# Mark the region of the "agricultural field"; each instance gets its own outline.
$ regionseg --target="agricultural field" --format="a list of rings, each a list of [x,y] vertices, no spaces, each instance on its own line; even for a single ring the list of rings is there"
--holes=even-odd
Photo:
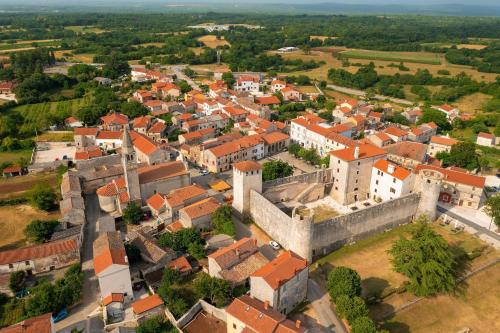
[[[91,63],[93,63],[93,59],[95,55],[96,54],[90,53],[74,54],[69,50],[59,50],[54,52],[56,59],[60,58],[64,58],[68,61],[72,62]]]
[[[338,53],[346,58],[375,60],[388,61],[403,62],[407,62],[423,64],[430,64],[437,65],[441,64],[441,60],[439,55],[435,53],[421,52],[386,52],[382,51],[362,50],[353,49],[349,50]]]
[[[58,40],[32,40],[28,41],[19,41],[15,43],[1,43],[0,46],[0,52],[5,53],[11,52],[14,51],[19,51],[28,49],[32,49],[37,47],[52,46],[56,47],[59,46],[60,41]]]
[[[87,96],[82,98],[55,102],[49,102],[34,104],[21,105],[9,110],[9,112],[19,112],[28,123],[38,124],[41,128],[45,128],[53,124],[49,123],[49,115],[65,118],[75,113],[76,111],[90,103],[91,97]]]
[[[52,172],[53,173],[48,173],[30,174],[22,176],[6,178],[0,178],[0,199],[17,198],[23,195],[25,191],[29,190],[36,184],[42,182],[47,183],[55,188],[58,187],[57,179],[56,178],[56,174]],[[27,155],[28,159],[29,159],[31,155]],[[11,160],[11,162],[15,162],[15,160]]]
[[[40,211],[28,205],[22,204],[24,205],[6,206],[0,207],[0,232],[2,236],[0,240],[0,251],[21,247],[26,245],[26,239],[24,233],[24,229],[31,221],[36,219],[41,220],[57,220],[59,217],[59,212],[53,212],[49,213],[42,211]]]
[[[20,159],[25,159],[29,160],[31,157],[32,151],[30,150],[21,150],[19,151],[10,152],[4,151],[6,152],[0,152],[0,164],[7,162],[12,162],[14,163]],[[2,192],[3,193],[5,193],[1,191],[1,185],[0,187],[0,197]]]
[[[64,29],[73,31],[77,33],[83,33],[81,34],[92,33],[98,34],[109,31],[97,27],[91,26],[65,26]]]
[[[74,132],[72,131],[49,131],[41,134],[37,136],[36,141],[39,142],[73,142],[74,140]]]
[[[404,62],[404,64],[410,71],[402,72],[396,67],[390,67],[387,65],[394,64],[399,65],[398,61],[375,60],[365,59],[350,59],[351,65],[348,67],[342,67],[342,62],[333,56],[333,53],[338,53],[345,52],[346,48],[316,48],[307,55],[302,51],[279,54],[286,59],[301,59],[305,61],[313,60],[318,61],[324,61],[326,64],[308,71],[300,71],[288,73],[283,73],[289,75],[306,75],[315,80],[327,80],[328,69],[333,68],[342,68],[352,73],[359,70],[359,66],[352,66],[352,63],[356,63],[366,65],[373,61],[375,65],[378,73],[384,75],[392,75],[406,73],[415,74],[418,69],[427,69],[432,75],[439,75],[437,72],[444,69],[449,71],[451,76],[464,72],[469,75],[474,79],[479,81],[494,82],[498,74],[492,73],[481,73],[469,66],[450,64],[445,61],[444,56],[440,55],[441,65],[424,64],[411,62]],[[276,52],[272,51],[268,54],[275,54]],[[412,52],[403,52],[407,54]]]
[[[478,92],[473,94],[462,97],[453,103],[462,112],[468,113],[475,114],[481,113],[484,107],[488,101],[492,99],[492,96],[482,93]]]
[[[362,279],[362,296],[368,299],[375,295],[386,296],[381,303],[377,303],[370,306],[370,316],[391,332],[456,332],[465,327],[472,327],[474,332],[488,332],[488,327],[492,328],[498,326],[496,330],[500,329],[499,323],[500,315],[496,310],[500,304],[498,296],[500,289],[500,265],[491,267],[461,284],[457,295],[446,295],[426,299],[387,319],[388,313],[406,303],[417,298],[412,294],[406,292],[400,293],[392,292],[402,286],[407,278],[401,274],[393,271],[387,251],[400,236],[407,234],[410,226],[403,226],[344,247],[317,261],[313,266],[312,277],[320,284],[325,285],[325,272],[336,266],[347,266],[357,270]],[[472,260],[467,261],[468,270],[473,270],[499,257],[499,252],[477,238],[465,232],[454,233],[450,226],[444,226],[434,223],[432,228],[445,238],[452,247],[471,256]],[[491,280],[484,284],[480,282],[480,276],[491,276]],[[491,295],[482,299],[481,295]]]
[[[221,65],[215,64],[205,64],[201,65],[191,65],[188,67],[197,72],[204,72],[206,73],[211,72],[224,71],[222,72],[228,71],[230,70],[228,66],[224,64],[219,64]]]
[[[219,46],[226,46],[226,45],[230,46],[230,43],[223,39],[217,39],[217,36],[213,35],[207,35],[197,38],[197,40],[201,42],[206,46],[212,48],[216,48]]]

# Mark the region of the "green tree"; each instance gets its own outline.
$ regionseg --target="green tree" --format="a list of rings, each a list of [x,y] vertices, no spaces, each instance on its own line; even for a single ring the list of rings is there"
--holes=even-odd
[[[208,300],[210,303],[220,307],[227,305],[230,299],[232,293],[231,288],[229,282],[225,280],[212,277],[205,273],[201,273],[194,281],[194,288],[201,298]]]
[[[362,317],[358,317],[351,322],[351,333],[377,333],[377,330],[374,322],[369,317],[365,316],[360,316]]]
[[[476,145],[472,142],[460,142],[452,146],[450,150],[448,161],[449,164],[457,166],[471,170],[475,169],[479,167],[479,162],[478,155],[476,152]]]
[[[125,101],[121,103],[120,108],[121,113],[125,114],[126,115],[130,118],[136,118],[136,117],[148,114],[148,109],[143,105],[137,101],[133,100],[131,101]]]
[[[429,225],[425,216],[420,216],[410,231],[410,238],[402,237],[394,243],[388,253],[392,256],[391,260],[394,270],[408,277],[411,281],[406,288],[418,296],[427,296],[439,293],[452,291],[456,283],[456,262],[452,252],[446,241],[440,235],[433,231]]]
[[[225,234],[231,236],[235,236],[235,230],[234,225],[232,219],[232,207],[229,205],[224,205],[217,208],[216,212],[213,212],[211,217],[213,229],[219,234]]]
[[[25,227],[24,232],[27,238],[37,243],[40,243],[48,241],[60,223],[56,220],[33,220]]]
[[[226,72],[222,74],[222,80],[226,83],[229,88],[232,88],[236,80],[232,72]]]
[[[192,228],[185,228],[173,233],[165,233],[160,236],[159,241],[159,245],[162,247],[167,247],[172,249],[175,251],[186,251],[191,243],[195,242],[204,243],[200,236],[198,232]]]
[[[357,296],[352,297],[347,295],[340,295],[335,303],[336,305],[336,309],[341,317],[346,318],[350,322],[359,317],[366,316],[368,315],[368,309],[364,301],[361,297]]]
[[[290,143],[289,147],[288,148],[288,152],[296,157],[298,157],[299,152],[301,148],[301,146],[299,144],[295,143]]]
[[[130,73],[131,69],[127,61],[122,59],[116,54],[111,54],[106,60],[102,70],[103,76],[113,79],[116,79],[123,75]]]
[[[141,208],[138,204],[134,203],[129,203],[125,209],[123,211],[123,220],[129,224],[139,224],[142,218],[143,213]]]
[[[452,128],[451,124],[448,121],[445,114],[442,112],[438,110],[432,109],[425,109],[424,108],[422,117],[418,120],[417,124],[421,124],[430,122],[434,122],[438,127],[440,131],[442,131],[451,130]]]
[[[154,316],[142,321],[136,329],[136,333],[176,333],[179,331],[163,316],[157,315],[159,316]]]
[[[56,198],[56,195],[54,190],[49,184],[45,183],[38,183],[31,188],[25,195],[26,198],[30,203],[33,207],[46,211],[52,211],[56,206],[55,202]]]
[[[350,297],[359,296],[361,293],[361,279],[359,275],[356,271],[352,269],[347,267],[340,266],[335,268],[329,273],[327,283],[327,288],[331,297],[334,302],[342,295],[346,295]]]
[[[486,200],[484,208],[485,212],[491,217],[493,222],[497,227],[498,228],[500,228],[500,195],[496,194],[498,195],[491,196]]]
[[[194,242],[188,245],[188,253],[193,257],[198,260],[200,260],[207,256],[206,255],[204,247],[200,242]]]
[[[25,285],[25,275],[26,275],[24,271],[15,271],[17,272],[12,272],[10,275],[9,282],[9,286],[10,290],[14,293],[16,293],[24,289]]]
[[[76,79],[80,82],[83,82],[88,81],[92,79],[96,76],[97,72],[97,71],[96,67],[90,65],[84,64],[75,64],[68,69],[68,76]]]
[[[262,167],[262,177],[263,181],[267,181],[290,176],[293,174],[293,166],[284,161],[278,160],[272,160],[274,161],[265,162]]]
[[[132,264],[139,262],[141,260],[141,256],[140,249],[136,246],[132,244],[125,244],[125,249],[129,263]]]

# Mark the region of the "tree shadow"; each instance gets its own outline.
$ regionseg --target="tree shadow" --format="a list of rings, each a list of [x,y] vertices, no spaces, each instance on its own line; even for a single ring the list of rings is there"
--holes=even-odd
[[[390,304],[381,302],[374,305],[370,306],[370,316],[377,324],[379,328],[387,330],[392,333],[394,332],[401,333],[410,333],[410,327],[406,323],[400,322],[393,320],[396,314],[394,306]]]
[[[362,296],[369,301],[372,299],[376,299],[380,298],[386,288],[390,286],[387,280],[376,277],[369,277],[361,281],[362,289]]]

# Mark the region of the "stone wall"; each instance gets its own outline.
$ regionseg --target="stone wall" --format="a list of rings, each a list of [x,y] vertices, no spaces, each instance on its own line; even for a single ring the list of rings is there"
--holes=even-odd
[[[415,193],[369,207],[349,214],[336,217],[329,220],[314,224],[312,243],[313,257],[322,256],[340,247],[345,244],[359,240],[395,227],[402,224],[408,223],[415,217],[420,199],[420,193]]]
[[[121,164],[121,155],[119,154],[112,154],[114,155],[110,155],[94,158],[87,160],[81,160],[76,162],[76,168],[81,171],[86,170],[94,169],[98,167],[115,165],[120,164]]]
[[[322,169],[311,173],[307,173],[299,175],[282,178],[264,182],[263,185],[264,191],[273,187],[285,184],[293,183],[294,182],[311,184],[312,183],[327,183],[331,181],[332,173],[332,169]]]

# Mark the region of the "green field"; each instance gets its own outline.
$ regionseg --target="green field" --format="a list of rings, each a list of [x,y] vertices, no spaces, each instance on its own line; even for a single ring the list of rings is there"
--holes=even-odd
[[[20,159],[23,158],[27,158],[25,159],[30,160],[32,152],[31,150],[19,150],[21,151],[9,152],[0,152],[0,164],[7,162],[11,162],[14,163]]]
[[[0,44],[0,51],[12,50],[28,48],[33,47],[54,46],[59,46],[60,42],[60,41],[56,40],[55,41],[27,42],[26,43],[20,42],[14,44],[10,44],[6,43]]]
[[[95,33],[97,34],[102,33],[107,31],[93,26],[65,26],[64,29],[73,31],[77,33]]]
[[[34,104],[30,104],[18,106],[9,110],[9,112],[17,112],[21,114],[26,121],[26,122],[39,125],[39,128],[45,128],[52,124],[50,118],[54,118],[63,119],[73,114],[81,108],[89,104],[91,100],[91,96],[87,96],[83,98],[54,102],[49,102]]]
[[[406,62],[428,64],[438,65],[441,64],[437,54],[418,52],[386,52],[382,51],[360,50],[348,50],[340,53],[341,56],[347,58],[365,59],[372,60]]]

